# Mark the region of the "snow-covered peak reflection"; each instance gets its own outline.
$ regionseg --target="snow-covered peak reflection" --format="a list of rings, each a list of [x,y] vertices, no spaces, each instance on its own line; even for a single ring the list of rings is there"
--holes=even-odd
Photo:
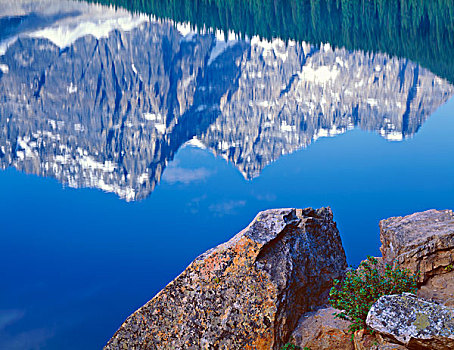
[[[59,7],[47,6],[52,0],[39,1],[23,1],[6,8],[1,21],[11,23],[0,40],[9,43],[0,59],[0,161],[2,168],[13,167],[25,172],[53,177],[71,187],[92,187],[112,192],[129,201],[147,197],[159,182],[164,170],[180,147],[188,144],[207,149],[233,163],[247,180],[257,176],[265,166],[283,155],[308,146],[320,137],[335,136],[354,128],[373,131],[393,142],[413,136],[430,114],[454,93],[453,85],[408,60],[388,56],[334,48],[327,44],[319,46],[303,43],[264,40],[257,37],[241,40],[232,33],[198,31],[187,25],[153,19],[95,5],[69,1],[57,2]],[[178,171],[172,172],[170,180],[182,175]],[[12,16],[22,16],[19,22],[11,20]]]
[[[108,37],[109,33],[114,30],[129,31],[147,20],[149,16],[141,15],[132,15],[125,10],[93,4],[64,0],[60,1],[50,0],[24,0],[12,1],[0,0],[1,7],[0,20],[4,27],[0,35],[0,55],[5,54],[7,48],[20,38],[27,37],[47,39],[62,49],[71,45],[78,39],[88,35],[91,35],[98,39]]]

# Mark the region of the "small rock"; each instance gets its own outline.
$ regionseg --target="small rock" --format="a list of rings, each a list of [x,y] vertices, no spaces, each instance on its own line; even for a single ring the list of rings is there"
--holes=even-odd
[[[383,338],[379,333],[371,334],[363,330],[355,331],[354,338],[354,350],[404,350],[407,348],[402,345],[392,343]]]
[[[338,312],[338,311],[331,307],[326,307],[303,315],[299,321],[297,328],[294,331],[292,335],[292,343],[297,345],[302,349],[307,347],[313,350],[338,349],[349,350],[353,350],[354,348],[349,329],[350,322],[334,317],[333,313]]]

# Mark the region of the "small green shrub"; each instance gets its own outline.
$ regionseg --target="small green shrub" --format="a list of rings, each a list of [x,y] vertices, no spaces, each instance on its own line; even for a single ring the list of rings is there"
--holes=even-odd
[[[416,293],[417,287],[418,274],[412,274],[409,270],[398,267],[393,268],[389,265],[383,268],[379,268],[377,259],[373,257],[368,256],[366,261],[364,261],[359,265],[358,269],[347,272],[346,277],[341,281],[335,280],[333,286],[330,291],[329,301],[332,306],[342,312],[334,313],[335,317],[345,319],[351,322],[350,329],[351,332],[361,329],[367,329],[366,320],[368,312],[373,304],[383,295],[396,294],[400,294],[406,292]]]
[[[444,269],[446,270],[444,271],[451,272],[454,268],[453,264],[451,264],[447,265]]]
[[[304,347],[303,349],[301,349],[301,347],[295,345],[290,343],[286,343],[288,344],[285,344],[283,348],[281,350],[312,350],[308,347]]]
[[[285,344],[281,350],[301,350],[301,348],[300,347],[290,343],[286,343],[288,344]],[[310,349],[306,347],[302,350],[310,350]]]

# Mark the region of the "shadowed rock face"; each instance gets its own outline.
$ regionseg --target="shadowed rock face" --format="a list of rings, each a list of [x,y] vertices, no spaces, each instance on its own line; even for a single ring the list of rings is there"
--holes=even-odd
[[[411,349],[448,350],[454,348],[454,309],[450,308],[418,298],[414,294],[405,293],[402,295],[389,295],[381,297],[372,307],[367,316],[367,324],[373,329],[387,336]]]
[[[328,44],[317,47],[304,43],[285,43],[277,39],[270,42],[253,38],[247,41],[235,40],[224,41],[213,34],[198,34],[170,23],[117,14],[111,9],[68,2],[58,7],[58,16],[46,10],[43,22],[46,26],[37,28],[40,7],[52,2],[47,0],[20,10],[22,26],[4,31],[13,37],[0,38],[0,48],[6,48],[0,58],[0,165],[3,169],[12,166],[22,171],[52,177],[71,187],[95,187],[114,193],[127,200],[137,200],[149,195],[159,181],[166,166],[181,146],[192,140],[233,162],[247,179],[258,176],[263,167],[281,156],[307,146],[319,137],[337,135],[355,127],[377,131],[388,140],[401,140],[413,135],[432,112],[453,94],[453,86],[414,63],[380,54],[370,54],[331,48]],[[102,19],[91,35],[89,20]],[[73,16],[78,24],[76,34],[71,33]],[[17,9],[13,6],[7,13],[12,17]]]
[[[342,276],[347,265],[339,234],[329,208],[307,209],[281,209],[269,210],[259,213],[252,223],[229,241],[201,255],[179,276],[150,301],[130,316],[106,345],[105,349],[263,349],[279,349],[289,337],[301,314],[326,301],[327,293],[333,279]]]

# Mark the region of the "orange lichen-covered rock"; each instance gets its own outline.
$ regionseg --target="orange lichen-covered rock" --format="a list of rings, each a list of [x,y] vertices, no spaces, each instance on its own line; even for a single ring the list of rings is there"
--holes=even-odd
[[[332,284],[332,280],[341,276],[346,269],[346,259],[337,228],[330,208],[308,209],[277,209],[260,212],[250,225],[227,242],[201,255],[187,267],[185,271],[167,286],[150,301],[130,316],[109,341],[104,349],[231,349],[279,349],[289,338],[301,315],[312,307],[326,302],[327,293]]]

